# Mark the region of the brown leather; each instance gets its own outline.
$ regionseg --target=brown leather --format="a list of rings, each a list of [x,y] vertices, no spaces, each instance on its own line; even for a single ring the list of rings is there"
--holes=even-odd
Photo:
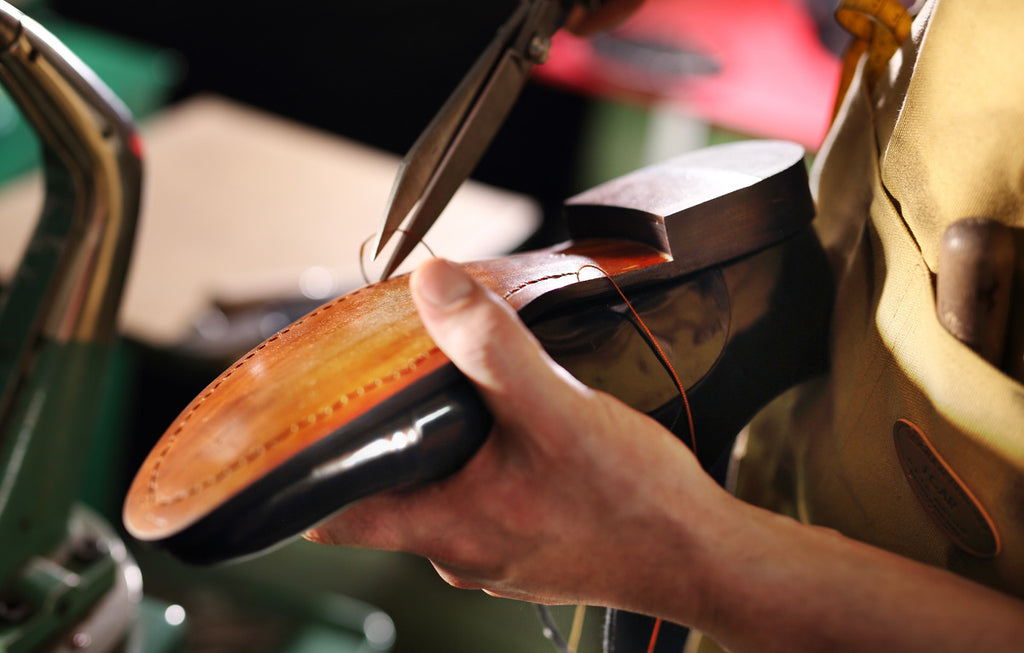
[[[291,536],[304,520],[341,505],[315,506],[308,501],[309,514],[275,514],[275,506],[291,505],[293,510],[310,496],[303,476],[310,462],[320,460],[336,438],[352,445],[351,433],[392,414],[416,392],[440,390],[432,373],[445,374],[455,369],[425,333],[412,304],[405,277],[360,289],[325,305],[263,343],[219,377],[185,409],[145,461],[128,493],[123,516],[127,530],[141,540],[161,540],[195,558],[211,558],[200,551],[223,519],[246,521],[253,533],[273,521],[281,532],[266,531],[267,538]],[[771,247],[807,230],[813,211],[800,147],[788,143],[750,141],[707,148],[633,173],[572,199],[567,207],[567,222],[574,240],[563,246],[465,265],[469,272],[509,302],[528,323],[548,311],[614,295],[607,280],[589,266],[601,269],[626,291],[663,280],[678,280],[691,273]],[[745,367],[733,362],[717,382],[701,384],[727,398]],[[726,355],[747,359],[739,344]],[[266,509],[257,520],[247,519],[257,507]],[[221,554],[230,556],[240,542],[233,542]],[[718,401],[702,402],[712,413]]]
[[[185,529],[307,447],[449,362],[427,335],[415,311],[409,293],[407,276],[364,287],[327,303],[259,345],[213,381],[176,419],[142,465],[127,495],[123,516],[125,526],[134,537],[147,541],[166,539]],[[597,275],[586,267],[597,265],[613,277],[668,261],[670,257],[648,246],[630,242],[592,239],[554,248],[465,265],[469,272],[519,310],[545,294]]]

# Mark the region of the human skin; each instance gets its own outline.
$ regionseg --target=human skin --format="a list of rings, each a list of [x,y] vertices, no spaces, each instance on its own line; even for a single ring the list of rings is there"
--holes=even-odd
[[[722,490],[701,469],[688,449],[660,425],[609,396],[585,387],[551,361],[508,305],[448,262],[434,258],[415,270],[409,284],[423,324],[442,350],[476,384],[495,418],[495,427],[480,451],[455,476],[418,489],[381,494],[359,503],[307,534],[311,541],[413,552],[429,559],[444,580],[457,587],[482,590],[492,595],[545,603],[602,605],[639,612],[698,628],[734,651],[914,651],[1015,650],[1024,639],[1024,603],[951,574],[743,503]]]
[[[310,541],[411,552],[428,558],[446,583],[495,595],[543,603],[600,605],[638,612],[699,628],[733,651],[1017,651],[1024,640],[1024,603],[938,569],[746,504],[726,493],[703,472],[689,450],[660,425],[608,395],[582,385],[546,355],[509,306],[448,262],[436,259],[424,263],[410,278],[412,295],[424,325],[439,347],[476,385],[495,418],[494,429],[478,453],[455,476],[418,489],[381,494],[357,504],[306,534]],[[568,28],[582,36],[610,28],[642,4],[642,0],[612,0],[593,15],[578,9],[570,18]]]

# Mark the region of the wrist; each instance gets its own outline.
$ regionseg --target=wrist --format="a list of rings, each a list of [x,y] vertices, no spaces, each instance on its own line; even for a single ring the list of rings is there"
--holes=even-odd
[[[716,569],[720,567],[722,540],[726,538],[744,505],[726,492],[701,470],[687,451],[685,461],[671,462],[672,470],[664,482],[649,484],[651,500],[648,513],[637,528],[632,529],[627,561],[622,559],[610,577],[613,587],[608,606],[657,617],[693,627],[699,627],[708,620],[712,584]]]

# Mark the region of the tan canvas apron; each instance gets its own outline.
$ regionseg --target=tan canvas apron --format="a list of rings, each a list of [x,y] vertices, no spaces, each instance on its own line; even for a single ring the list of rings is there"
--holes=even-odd
[[[1019,0],[941,0],[926,6],[914,20],[912,32],[870,84],[865,84],[867,57],[862,57],[822,152],[816,172],[819,232],[835,263],[838,289],[832,341],[831,375],[792,390],[762,412],[737,444],[732,477],[735,492],[747,500],[944,569],[1024,598],[1024,336],[1024,3]],[[1005,356],[998,364],[990,363],[952,336],[937,318],[935,296],[941,238],[950,224],[968,217],[985,217],[1013,227],[1017,256]]]

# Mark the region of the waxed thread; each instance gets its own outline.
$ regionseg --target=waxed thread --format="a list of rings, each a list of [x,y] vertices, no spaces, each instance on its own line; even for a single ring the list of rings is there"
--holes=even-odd
[[[580,267],[577,273],[577,279],[581,271],[587,268],[593,268],[603,275],[612,285],[625,303],[639,326],[645,334],[648,342],[655,351],[662,364],[670,374],[676,386],[683,401],[687,417],[692,450],[696,455],[696,438],[692,414],[685,389],[672,364],[646,324],[616,281],[606,271],[596,264],[589,263]],[[655,619],[646,653],[654,653],[662,621],[661,617]],[[582,622],[582,611],[577,610],[577,617]],[[577,629],[576,617],[574,617],[573,630]],[[582,628],[581,622],[578,628]]]
[[[358,258],[361,275],[365,284],[369,285],[371,282],[367,273],[365,265],[365,249],[369,242],[374,238],[375,234],[371,234],[360,245]],[[403,229],[395,229],[395,232],[401,233],[412,237],[417,240],[417,245],[422,245],[432,257],[437,258],[434,252],[422,237],[413,234]]]
[[[688,421],[688,427],[690,438],[691,450],[696,454],[697,446],[692,413],[685,389],[671,362],[653,334],[620,287],[610,275],[598,265],[589,263],[582,266],[577,273],[577,278],[583,269],[592,268],[601,273],[612,285],[618,293],[630,311],[638,325],[645,335],[649,344],[655,352],[660,361],[670,375],[683,401],[684,406]]]

